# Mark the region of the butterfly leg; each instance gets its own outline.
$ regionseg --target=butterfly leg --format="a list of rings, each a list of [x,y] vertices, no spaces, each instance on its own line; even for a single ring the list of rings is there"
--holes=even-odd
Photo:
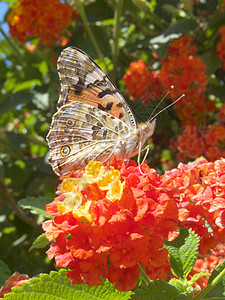
[[[116,149],[119,144],[119,141],[111,152],[109,156],[103,161],[101,162],[103,163],[107,162],[113,155]],[[107,149],[111,147],[111,145],[105,149],[99,154],[94,157],[94,160],[96,158]]]
[[[140,173],[143,174],[142,170],[141,169],[141,165],[140,161],[141,155],[141,151],[142,145],[140,141],[138,152],[138,156],[137,160]]]
[[[141,145],[142,146],[140,142],[139,146],[138,159],[138,164],[139,170],[142,175],[144,175],[144,174],[141,169],[141,166],[144,162],[149,152],[150,146],[150,145],[147,146],[143,149],[141,149]],[[141,152],[144,151],[146,150],[146,152],[143,159],[141,163],[140,162]]]

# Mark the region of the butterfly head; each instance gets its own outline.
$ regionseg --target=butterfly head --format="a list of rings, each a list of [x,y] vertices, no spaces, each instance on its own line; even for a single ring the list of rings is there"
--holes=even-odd
[[[151,137],[154,132],[156,124],[156,119],[152,119],[154,120],[148,120],[147,122],[139,124],[138,126],[139,132],[142,138],[142,139],[146,141],[147,139],[147,138]]]

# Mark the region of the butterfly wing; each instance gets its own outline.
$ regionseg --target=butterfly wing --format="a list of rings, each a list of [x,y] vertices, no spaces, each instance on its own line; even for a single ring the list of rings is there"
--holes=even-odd
[[[47,139],[50,149],[50,156],[49,161],[57,175],[67,175],[79,168],[83,168],[92,160],[106,161],[113,155],[123,158],[123,154],[121,150],[121,137],[129,133],[129,127],[119,119],[103,111],[84,103],[78,102],[70,102],[69,104],[63,105],[53,117],[51,128],[48,134]]]
[[[123,97],[119,91],[109,78],[99,66],[84,52],[74,47],[69,47],[63,50],[58,60],[58,69],[61,86],[61,91],[58,103],[58,108],[71,102],[80,102],[88,104],[112,115],[118,118],[129,126],[130,129],[136,130],[137,126],[133,113]]]

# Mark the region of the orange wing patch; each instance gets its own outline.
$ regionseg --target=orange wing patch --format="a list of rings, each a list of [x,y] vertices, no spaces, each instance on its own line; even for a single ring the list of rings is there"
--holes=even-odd
[[[82,90],[80,94],[78,95],[76,94],[76,90],[75,90],[71,88],[69,89],[68,98],[67,104],[71,102],[80,102],[88,104],[94,107],[104,111],[120,119],[124,118],[124,111],[122,103],[119,102],[118,99],[113,96],[109,94],[104,94],[104,93],[101,89],[94,87],[90,87],[92,88]]]

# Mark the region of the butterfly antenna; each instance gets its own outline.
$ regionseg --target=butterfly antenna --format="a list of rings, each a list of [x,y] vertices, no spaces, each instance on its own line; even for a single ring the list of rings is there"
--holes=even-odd
[[[154,119],[161,113],[165,110],[172,106],[179,101],[186,95],[184,94],[181,95],[181,96],[172,103],[167,106],[161,110],[155,115],[152,117],[150,116],[148,120],[150,122]],[[165,97],[161,100],[159,104],[162,102],[169,93],[170,92],[168,92]],[[158,104],[156,108],[159,106]]]
[[[149,120],[153,119],[152,118],[152,114],[153,115],[155,111],[161,104],[170,93],[174,87],[172,84],[170,88],[164,96],[157,105],[152,112],[148,119]]]

